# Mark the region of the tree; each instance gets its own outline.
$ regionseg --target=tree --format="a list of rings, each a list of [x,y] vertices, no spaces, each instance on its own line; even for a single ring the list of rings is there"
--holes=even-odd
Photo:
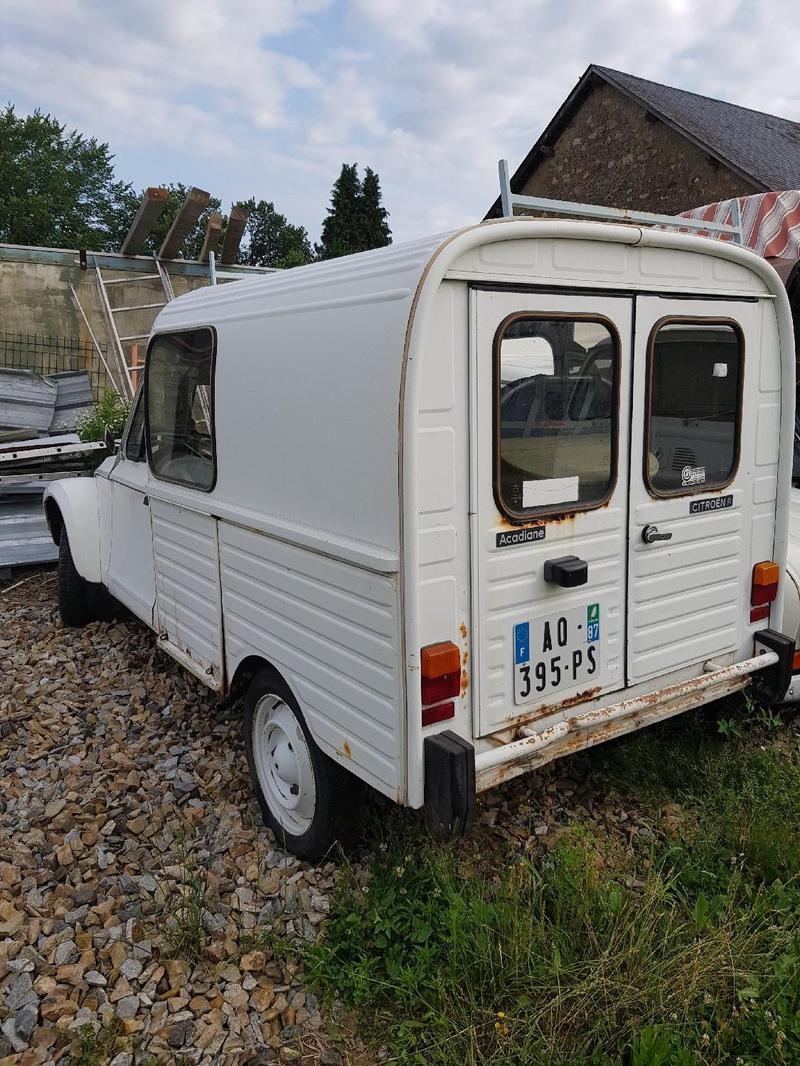
[[[330,205],[327,216],[323,223],[320,243],[316,245],[317,256],[324,260],[350,254],[361,250],[360,231],[360,204],[362,187],[357,170],[357,164],[350,165],[343,163],[340,174],[332,189]]]
[[[343,164],[340,174],[333,187],[328,215],[323,223],[320,243],[315,246],[317,254],[323,260],[391,244],[391,233],[387,220],[389,216],[381,201],[382,197],[378,175],[367,166],[363,183],[359,177],[357,164]]]
[[[9,104],[0,115],[0,241],[18,244],[100,250],[117,247],[124,235],[127,204],[133,191],[129,184],[115,180],[111,154],[108,145],[84,136],[38,110],[27,116],[18,116],[13,106]]]
[[[306,228],[288,222],[284,215],[276,211],[273,203],[252,198],[244,203],[249,212],[246,234],[247,244],[240,250],[239,259],[241,264],[274,267],[283,269],[308,263],[314,258]]]
[[[389,212],[382,206],[382,194],[378,175],[367,166],[363,182],[361,203],[363,236],[366,248],[377,248],[391,244],[392,240],[391,231],[388,224]]]

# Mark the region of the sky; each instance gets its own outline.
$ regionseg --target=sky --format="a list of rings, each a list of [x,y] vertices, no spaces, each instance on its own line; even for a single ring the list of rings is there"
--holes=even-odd
[[[39,109],[112,147],[117,176],[141,188],[177,180],[206,189],[228,204],[252,196],[268,200],[316,239],[342,162],[355,162],[378,171],[396,242],[440,232],[481,219],[498,195],[497,160],[505,156],[514,170],[590,62],[800,121],[800,27],[795,0],[503,0],[39,0],[0,0],[0,104],[12,103],[21,114]]]

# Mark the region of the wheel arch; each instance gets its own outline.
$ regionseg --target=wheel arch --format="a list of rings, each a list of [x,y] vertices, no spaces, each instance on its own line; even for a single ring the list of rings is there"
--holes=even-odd
[[[294,691],[293,687],[288,679],[275,664],[262,655],[256,654],[250,654],[241,659],[233,671],[229,686],[230,697],[234,699],[244,695],[254,677],[263,670],[269,671],[275,678],[281,681]]]
[[[75,568],[81,577],[94,584],[101,583],[101,558],[99,505],[96,479],[75,477],[60,480],[50,483],[45,492],[43,505],[50,534],[56,544],[60,543],[62,532],[66,531]]]

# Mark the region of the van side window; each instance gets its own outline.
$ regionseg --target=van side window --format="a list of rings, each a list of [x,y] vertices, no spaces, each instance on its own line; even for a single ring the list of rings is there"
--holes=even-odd
[[[216,471],[213,432],[213,373],[214,335],[208,327],[158,335],[152,340],[147,359],[146,376],[146,430],[148,454],[152,470],[158,478],[209,492],[214,486]]]
[[[495,494],[499,508],[513,518],[573,512],[598,506],[610,496],[616,476],[618,343],[605,321],[580,318],[547,318],[521,314],[509,317],[499,328],[495,344]]]
[[[137,392],[125,440],[125,458],[135,462],[143,461],[145,457],[144,436],[144,401],[143,390],[141,389]]]
[[[644,478],[652,495],[682,495],[724,487],[731,479],[738,463],[743,344],[739,330],[731,323],[681,320],[664,322],[655,327],[649,346],[648,395]]]

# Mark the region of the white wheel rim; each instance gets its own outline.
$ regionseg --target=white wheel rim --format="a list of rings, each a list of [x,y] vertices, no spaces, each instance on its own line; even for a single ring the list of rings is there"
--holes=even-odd
[[[278,695],[266,694],[259,699],[254,712],[252,729],[253,753],[258,781],[266,802],[275,818],[288,835],[300,836],[310,828],[315,813],[316,799],[315,779],[309,748],[301,727],[290,707]]]

